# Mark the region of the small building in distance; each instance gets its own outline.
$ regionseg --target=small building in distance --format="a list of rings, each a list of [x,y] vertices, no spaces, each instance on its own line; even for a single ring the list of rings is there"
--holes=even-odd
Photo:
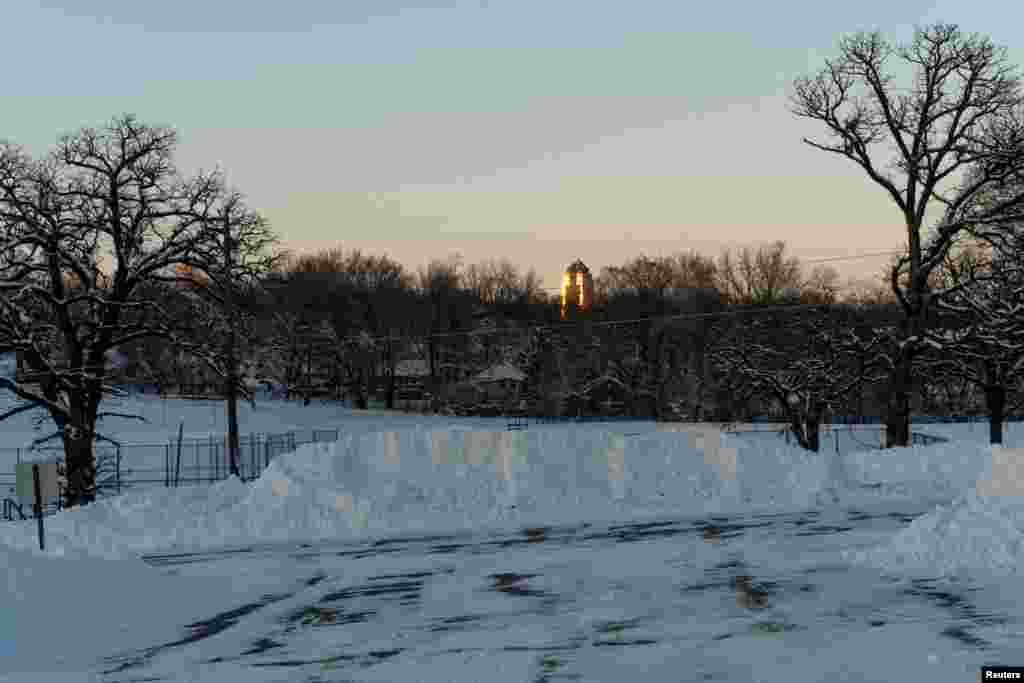
[[[477,388],[481,399],[492,401],[507,401],[519,398],[526,376],[517,368],[508,363],[501,363],[490,367],[475,376],[472,381]]]
[[[577,259],[565,270],[561,291],[561,318],[565,320],[571,317],[574,313],[583,312],[588,312],[593,308],[594,294],[594,283],[593,278],[588,268],[581,260]]]

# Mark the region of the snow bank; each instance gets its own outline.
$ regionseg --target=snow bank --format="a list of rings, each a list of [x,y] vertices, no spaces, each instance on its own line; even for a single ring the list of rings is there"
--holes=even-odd
[[[934,577],[954,576],[967,572],[980,572],[1017,575],[1022,572],[1020,566],[1024,560],[1024,501],[1019,498],[1003,498],[979,495],[971,492],[918,518],[884,545],[864,551],[847,551],[843,556],[854,562],[897,573],[919,574]]]
[[[161,550],[195,550],[270,541],[343,540],[391,535],[520,528],[526,526],[614,521],[669,515],[690,516],[796,510],[829,505],[853,506],[898,500],[942,505],[879,548],[849,556],[851,560],[892,569],[946,573],[975,568],[1014,570],[1021,557],[1024,457],[1013,450],[966,442],[842,454],[806,452],[783,443],[722,436],[713,425],[663,427],[628,425],[630,436],[609,430],[607,425],[542,426],[522,432],[484,431],[462,422],[391,421],[392,431],[373,430],[386,422],[372,420],[350,429],[335,443],[310,444],[274,460],[259,479],[248,485],[234,478],[213,485],[132,492],[79,509],[64,511],[46,519],[46,556],[86,554],[114,558]],[[39,554],[33,522],[0,525],[0,542]]]
[[[310,444],[274,460],[259,479],[247,485],[233,478],[212,486],[143,491],[95,503],[83,509],[62,511],[46,520],[47,555],[81,551],[107,558],[161,549],[198,549],[260,541],[333,540],[392,534],[612,520],[665,513],[699,514],[801,508],[828,502],[829,460],[791,447],[761,448],[711,432],[699,434],[648,433],[634,438],[598,429],[503,432],[472,431],[456,427],[441,430],[421,426],[397,431],[347,435],[334,444]],[[9,545],[39,552],[32,524],[8,524],[0,531]]]
[[[952,442],[934,445],[845,453],[841,460],[844,475],[855,488],[876,490],[887,498],[905,498],[917,500],[942,499],[949,500],[973,488],[989,469],[992,458],[992,448],[985,443]]]
[[[894,572],[946,576],[978,571],[1018,575],[1024,558],[1024,450],[998,447],[979,447],[979,451],[988,456],[970,464],[970,458],[952,459],[953,449],[945,449],[945,467],[935,467],[937,458],[914,472],[922,478],[937,474],[947,475],[947,481],[956,480],[961,484],[961,494],[952,501],[915,520],[884,545],[865,551],[847,552],[848,560]],[[966,455],[967,445],[961,444],[960,455]]]

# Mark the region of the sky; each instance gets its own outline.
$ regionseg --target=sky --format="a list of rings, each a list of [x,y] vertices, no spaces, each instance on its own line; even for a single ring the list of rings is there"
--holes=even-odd
[[[789,112],[792,81],[820,70],[846,32],[878,28],[898,41],[908,41],[919,24],[951,21],[1009,47],[1011,62],[1024,66],[1024,48],[1017,46],[1024,8],[1013,3],[973,3],[969,13],[952,0],[836,3],[801,0],[741,4],[652,0],[504,0],[465,2],[374,0],[261,2],[178,0],[172,3],[125,0],[5,0],[5,49],[16,68],[6,70],[0,135],[42,156],[59,136],[130,111],[149,124],[174,126],[179,132],[178,166],[187,173],[219,166],[280,234],[282,246],[300,253],[337,246],[390,256],[412,269],[457,253],[466,264],[497,256],[538,272],[546,287],[558,287],[564,267],[579,257],[595,272],[642,254],[658,256],[692,249],[713,257],[723,249],[785,240],[791,253],[806,261],[898,249],[905,240],[900,214],[890,199],[848,160],[809,148],[801,137],[822,138],[822,128]],[[845,278],[875,276],[886,256],[829,263]]]

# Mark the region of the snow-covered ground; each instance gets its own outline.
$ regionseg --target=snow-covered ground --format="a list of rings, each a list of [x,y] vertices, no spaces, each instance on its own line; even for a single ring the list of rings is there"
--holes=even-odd
[[[126,398],[110,398],[104,400],[100,411],[120,412],[145,418],[138,420],[110,417],[101,419],[98,430],[126,444],[141,443],[164,443],[177,437],[180,423],[184,425],[183,436],[187,439],[205,439],[211,435],[223,434],[226,429],[227,418],[224,401],[166,399],[153,395],[136,395]],[[354,413],[339,408],[336,404],[317,401],[305,406],[299,401],[282,401],[259,400],[253,405],[243,400],[238,403],[240,431],[243,436],[251,432],[270,433],[337,427],[341,415]],[[36,438],[53,430],[52,421],[47,420],[44,428],[36,429],[32,423],[39,411],[22,413],[2,423],[0,448],[26,448]],[[4,406],[4,393],[0,393],[0,409]],[[410,422],[413,416],[400,416]],[[4,469],[4,463],[0,460],[0,469]]]
[[[660,524],[667,519],[783,519],[777,515],[831,515],[853,534],[872,511],[902,508],[917,513],[914,521],[852,540],[838,531],[828,547],[775,529],[771,542],[757,541],[753,532],[729,540],[729,550],[680,537],[603,551],[576,540],[550,550],[542,543],[524,557],[579,584],[578,595],[604,599],[583,584],[597,573],[630,595],[646,566],[662,598],[679,593],[656,585],[678,569],[677,559],[726,567],[733,552],[789,577],[810,552],[845,569],[846,574],[946,580],[974,577],[996,587],[1016,579],[1024,554],[1024,477],[1018,487],[1016,444],[1024,440],[1020,425],[1010,426],[1006,449],[987,446],[987,425],[928,425],[919,431],[950,437],[949,443],[892,450],[810,454],[763,435],[723,436],[714,429],[689,427],[683,433],[649,423],[533,425],[525,432],[506,432],[504,421],[359,414],[325,405],[265,403],[241,410],[242,433],[337,428],[343,433],[336,443],[311,444],[275,459],[259,479],[248,484],[232,479],[209,486],[138,490],[82,508],[45,518],[46,551],[39,551],[34,521],[0,524],[0,558],[7,563],[8,600],[0,614],[0,681],[63,680],[57,673],[92,672],[65,680],[123,681],[144,679],[99,675],[98,658],[180,638],[179,628],[209,613],[226,612],[300,582],[301,571],[282,559],[280,547],[358,545],[371,548],[414,537],[468,534],[491,539],[521,533],[522,528]],[[807,635],[784,634],[790,664],[758,665],[758,657],[774,658],[775,641],[751,640],[741,656],[716,640],[686,655],[703,666],[709,658],[742,659],[767,680],[823,680],[830,672],[861,672],[857,680],[889,680],[928,668],[929,680],[958,680],[983,658],[978,654],[947,653],[923,624],[891,624],[884,629],[844,633],[844,646],[830,645],[827,653]],[[240,664],[163,661],[162,680],[394,680],[527,681],[534,659],[491,647],[494,636],[465,634],[464,648],[481,639],[487,655],[432,655],[430,667],[410,654],[335,679],[328,670],[316,678]],[[124,442],[167,440],[183,418],[192,437],[223,428],[222,405],[132,398],[122,409],[149,411],[150,431],[121,421],[110,427]],[[598,650],[580,665],[584,680],[617,680],[625,671],[646,669],[654,680],[679,680],[679,643],[670,651],[651,645],[620,651],[620,668],[602,668]],[[140,562],[140,554],[177,555],[207,551],[220,559],[204,569],[159,571]],[[716,608],[689,616],[691,630],[720,631],[734,618]],[[5,424],[0,446],[21,446],[33,436],[29,419],[19,426]],[[402,639],[401,619],[383,624],[378,645],[384,649]],[[636,596],[611,599],[616,620],[645,602]],[[891,667],[865,661],[862,652],[894,647]],[[386,557],[368,560],[379,572],[391,568]],[[449,601],[471,599],[449,585]],[[354,561],[345,560],[338,572],[357,571]],[[252,556],[252,548],[267,548],[264,560]],[[591,606],[581,613],[595,619],[601,610]],[[595,567],[602,552],[609,553],[607,566]],[[528,635],[532,621],[525,617],[519,627]],[[470,572],[474,562],[465,560],[457,571]],[[670,653],[675,666],[657,669]],[[317,647],[327,650],[338,643],[329,638]],[[423,567],[437,560],[414,556]],[[792,553],[773,551],[792,543]]]

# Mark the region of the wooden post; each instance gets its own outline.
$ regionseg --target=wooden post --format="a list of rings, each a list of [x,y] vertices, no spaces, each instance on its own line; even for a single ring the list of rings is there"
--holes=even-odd
[[[40,479],[39,464],[33,464],[33,479],[34,487],[35,509],[38,527],[38,534],[40,550],[44,550],[44,532],[42,496]]]
[[[177,488],[180,477],[181,451],[182,449],[183,427],[183,420],[179,426],[179,430],[176,465],[175,472],[175,486]]]

